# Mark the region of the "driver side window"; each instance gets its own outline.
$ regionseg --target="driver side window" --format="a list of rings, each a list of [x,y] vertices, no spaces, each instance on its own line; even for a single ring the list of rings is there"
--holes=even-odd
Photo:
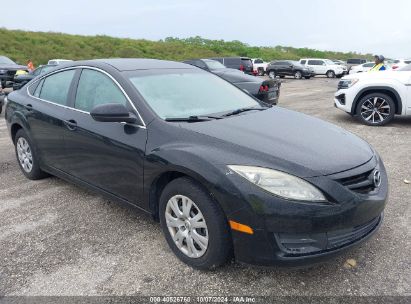
[[[80,78],[77,90],[75,104],[75,108],[83,111],[90,112],[95,106],[103,104],[114,103],[118,103],[127,106],[127,101],[124,95],[117,85],[106,75],[98,71],[87,69],[83,69]]]

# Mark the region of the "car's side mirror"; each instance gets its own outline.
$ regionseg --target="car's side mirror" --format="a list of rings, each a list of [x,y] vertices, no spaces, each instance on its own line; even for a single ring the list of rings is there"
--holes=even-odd
[[[116,103],[109,103],[95,106],[90,113],[91,117],[95,120],[101,122],[121,122],[135,124],[143,125],[142,121],[134,114],[129,111],[124,105]]]

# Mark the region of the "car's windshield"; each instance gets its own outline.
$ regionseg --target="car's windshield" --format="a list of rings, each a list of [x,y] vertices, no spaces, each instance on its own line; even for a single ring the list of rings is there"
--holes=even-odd
[[[225,66],[221,63],[217,61],[213,60],[205,60],[205,62],[207,66],[210,70],[220,69],[224,69],[227,67]]]
[[[203,71],[189,70],[154,70],[142,72],[136,71],[127,73],[131,82],[158,116],[164,119],[206,115],[230,111],[241,108],[252,107],[260,107],[259,103],[244,92],[215,75]]]
[[[335,65],[335,62],[331,61],[333,60],[326,59],[324,60],[327,65]]]
[[[12,60],[7,57],[3,56],[0,56],[0,64],[16,64],[16,63],[12,61]]]

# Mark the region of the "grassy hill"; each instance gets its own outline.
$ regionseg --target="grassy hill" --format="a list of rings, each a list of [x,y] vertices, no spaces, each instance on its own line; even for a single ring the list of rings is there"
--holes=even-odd
[[[248,45],[239,41],[210,40],[199,37],[195,37],[184,39],[170,37],[159,41],[153,41],[142,39],[133,39],[115,38],[107,36],[85,36],[46,32],[32,32],[0,28],[0,55],[4,55],[23,64],[30,58],[37,65],[46,63],[50,58],[60,58],[77,60],[84,59],[116,57],[138,57],[177,60],[196,58],[204,58],[216,56],[239,56],[258,57],[268,61],[275,59],[297,59],[304,57],[327,58],[331,59],[370,58],[370,54],[361,55],[356,53],[347,53],[317,50],[305,48],[298,48],[278,46],[274,47],[258,47]]]

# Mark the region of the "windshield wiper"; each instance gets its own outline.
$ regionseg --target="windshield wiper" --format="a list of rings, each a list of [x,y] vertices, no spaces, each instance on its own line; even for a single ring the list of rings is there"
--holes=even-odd
[[[244,108],[240,108],[232,111],[221,116],[225,117],[230,116],[231,116],[239,114],[243,112],[257,110],[259,111],[264,110],[269,108],[267,107],[256,108],[254,107],[248,107]]]
[[[182,117],[175,117],[165,118],[165,121],[174,122],[181,122],[179,121],[186,122],[194,122],[209,121],[215,119],[220,119],[223,117],[215,116],[208,116],[196,115],[192,115],[194,116]]]

